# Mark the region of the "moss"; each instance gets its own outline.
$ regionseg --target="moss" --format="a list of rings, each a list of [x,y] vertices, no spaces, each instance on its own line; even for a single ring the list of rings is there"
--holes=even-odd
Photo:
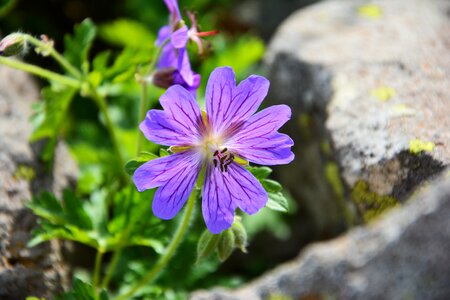
[[[435,146],[436,145],[432,142],[427,142],[417,139],[413,140],[411,140],[410,143],[409,152],[413,154],[418,154],[424,151],[427,152],[431,152],[434,150]]]
[[[376,218],[380,215],[385,211],[400,204],[399,201],[395,198],[391,196],[385,195],[384,196],[376,194],[375,192],[370,191],[368,184],[360,179],[354,186],[351,192],[351,197],[354,202],[357,206],[360,211],[365,222],[369,222]]]
[[[348,206],[345,200],[345,193],[344,186],[342,182],[337,164],[332,162],[328,162],[325,166],[325,176],[327,181],[330,185],[332,189],[336,199],[338,200],[341,207],[345,215],[346,223],[350,226],[356,224],[356,218],[352,210]]]
[[[16,178],[23,179],[27,181],[31,181],[36,177],[36,173],[34,169],[32,167],[25,165],[19,165],[14,175]]]
[[[289,296],[281,294],[272,294],[266,299],[271,300],[293,300],[293,298]]]

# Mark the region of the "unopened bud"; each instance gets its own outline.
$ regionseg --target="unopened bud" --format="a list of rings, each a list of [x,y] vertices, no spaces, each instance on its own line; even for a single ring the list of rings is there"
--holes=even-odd
[[[247,234],[246,230],[241,221],[239,217],[236,217],[234,222],[232,226],[232,230],[234,234],[235,240],[235,246],[245,253],[247,252],[246,248],[247,244]]]
[[[235,247],[235,238],[234,233],[231,229],[227,229],[220,234],[220,238],[218,244],[218,256],[220,261],[223,262],[229,258],[229,257],[232,253]]]
[[[8,35],[0,41],[0,55],[5,56],[12,56],[21,54],[25,52],[27,47],[27,44],[26,39],[24,34],[18,33],[14,33]]]
[[[165,68],[158,70],[153,76],[153,84],[156,86],[166,89],[174,84],[174,73],[176,70],[176,68]]]
[[[197,262],[198,262],[207,257],[213,252],[217,249],[218,242],[220,237],[220,235],[216,234],[212,234],[209,230],[205,230],[201,236],[197,245]]]

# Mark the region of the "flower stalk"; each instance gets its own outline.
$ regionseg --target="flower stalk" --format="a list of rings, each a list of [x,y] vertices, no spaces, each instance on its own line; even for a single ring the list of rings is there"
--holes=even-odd
[[[51,81],[56,81],[69,86],[76,88],[80,88],[81,84],[80,81],[67,76],[61,75],[57,73],[47,70],[37,66],[26,63],[13,59],[0,56],[0,64],[1,64],[20,70],[24,71],[43,78],[47,79]]]
[[[141,280],[134,285],[132,287],[129,291],[118,297],[114,300],[123,300],[128,299],[136,292],[141,288],[148,284],[156,278],[161,272],[168,263],[175,253],[176,250],[183,240],[189,226],[193,213],[195,205],[197,195],[197,191],[195,188],[189,197],[186,210],[182,220],[178,228],[165,253]]]

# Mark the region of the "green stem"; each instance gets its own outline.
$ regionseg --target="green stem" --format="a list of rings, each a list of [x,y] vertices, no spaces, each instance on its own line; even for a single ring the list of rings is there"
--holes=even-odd
[[[0,64],[3,64],[7,66],[27,72],[41,77],[50,80],[57,81],[63,84],[77,88],[79,88],[81,85],[80,81],[59,74],[30,64],[24,63],[20,61],[0,56]]]
[[[190,220],[192,216],[195,204],[196,196],[196,190],[195,187],[190,196],[188,201],[186,210],[182,220],[172,240],[167,248],[165,253],[158,261],[148,273],[127,292],[117,297],[116,300],[123,300],[128,299],[137,291],[141,288],[149,283],[157,277],[173,256],[176,250],[182,241],[189,226]]]
[[[140,122],[144,120],[147,108],[148,108],[148,87],[146,82],[145,81],[141,83],[142,87],[142,91],[140,104],[139,113],[139,117],[138,122]],[[136,153],[137,157],[140,154],[142,147],[144,135],[139,131],[138,132],[137,145],[136,149]]]
[[[100,276],[101,267],[101,263],[104,252],[98,249],[97,252],[95,260],[94,274],[93,277],[93,285],[94,289],[97,289]]]
[[[124,168],[124,161],[121,152],[120,147],[114,127],[109,115],[109,113],[107,109],[106,100],[94,91],[90,94],[97,104],[104,118],[106,124],[105,125],[112,141],[113,147],[117,162],[119,164],[120,170],[121,181],[126,184],[128,176],[126,175]]]
[[[130,209],[133,204],[133,200],[135,191],[134,185],[130,185],[129,197],[127,202],[126,223],[126,227],[122,232],[120,238],[119,243],[113,254],[113,256],[106,272],[106,274],[101,284],[102,289],[107,287],[119,260],[126,243],[131,232],[134,224],[134,222],[130,221],[130,216],[131,214]],[[139,217],[132,219],[135,220],[139,220],[141,216],[137,216]],[[142,210],[141,214],[144,212]]]
[[[46,50],[50,56],[54,58],[65,70],[75,77],[81,80],[82,76],[81,72],[74,67],[60,54],[54,49],[53,45],[45,44],[47,43],[40,41],[42,40],[37,39],[30,35],[26,34],[25,36],[28,41],[35,46]]]

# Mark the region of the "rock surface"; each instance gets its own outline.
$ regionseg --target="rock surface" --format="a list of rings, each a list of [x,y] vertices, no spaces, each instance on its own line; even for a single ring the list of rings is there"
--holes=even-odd
[[[68,271],[62,259],[61,244],[56,241],[42,244],[28,249],[26,245],[31,236],[31,231],[36,225],[36,217],[23,205],[35,194],[43,190],[48,190],[58,193],[73,182],[77,173],[77,168],[70,156],[66,147],[62,144],[58,146],[52,173],[44,172],[44,167],[39,161],[38,144],[31,146],[28,141],[32,129],[29,119],[32,113],[31,104],[39,98],[38,89],[32,80],[24,73],[0,66],[0,219],[0,299],[23,299],[27,296],[36,296],[50,298],[68,284]]]
[[[275,83],[274,97],[280,101],[300,101],[296,106],[308,113],[315,108],[326,114],[326,131],[329,136],[345,182],[351,189],[359,179],[368,182],[370,189],[380,195],[392,195],[400,200],[404,200],[412,189],[450,163],[450,96],[448,92],[450,85],[450,16],[450,2],[438,0],[388,1],[337,0],[323,2],[295,13],[281,26],[270,45],[267,57]],[[421,150],[426,150],[420,155],[410,154]]]
[[[378,218],[366,227],[360,227],[330,242],[318,243],[304,251],[299,258],[272,271],[244,287],[234,291],[216,290],[194,294],[191,299],[268,299],[272,296],[289,296],[293,299],[450,299],[450,254],[446,250],[450,245],[450,175],[432,184],[428,184],[445,171],[450,162],[450,2],[443,0],[330,0],[321,2],[296,12],[283,23],[269,45],[266,59],[271,85],[269,96],[271,104],[288,103],[293,111],[292,119],[284,128],[295,141],[296,160],[289,165],[277,167],[276,174],[298,203],[298,213],[292,237],[303,245],[309,241],[336,236],[355,224]],[[408,202],[415,190],[426,185],[424,193]],[[387,215],[379,216],[392,206],[401,206]],[[276,248],[285,248],[280,242]]]
[[[450,295],[450,227],[450,168],[445,175],[434,182],[423,187],[404,207],[392,210],[371,226],[355,228],[346,235],[327,242],[317,243],[307,248],[298,258],[271,271],[244,287],[234,291],[228,291],[221,289],[197,292],[191,296],[190,300],[224,300],[283,299],[440,299],[448,299]]]

